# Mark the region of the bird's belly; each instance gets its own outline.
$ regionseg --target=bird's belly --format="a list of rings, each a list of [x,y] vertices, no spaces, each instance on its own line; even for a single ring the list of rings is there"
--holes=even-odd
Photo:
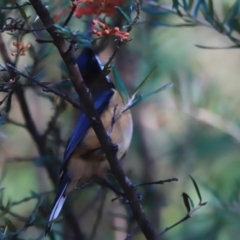
[[[87,132],[83,140],[75,149],[72,155],[69,160],[68,171],[72,182],[71,186],[83,183],[91,180],[106,173],[110,168],[109,164],[102,150],[99,142],[93,129],[91,127]],[[101,116],[101,120],[107,133],[108,133],[113,143],[117,145],[118,149],[117,154],[118,159],[121,160],[125,155],[129,147],[131,140],[133,128],[132,118],[131,114],[129,110],[123,113],[117,120],[113,125],[112,121],[114,113],[115,112],[117,118],[121,112],[121,108],[116,107],[116,103],[112,101],[109,108],[103,112]],[[116,108],[116,113],[114,110]]]

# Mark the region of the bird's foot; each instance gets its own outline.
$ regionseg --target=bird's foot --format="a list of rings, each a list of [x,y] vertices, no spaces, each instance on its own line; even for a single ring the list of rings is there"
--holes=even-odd
[[[133,202],[137,202],[141,201],[143,197],[142,196],[141,194],[137,193],[137,199],[132,201],[129,201],[124,193],[123,192],[121,196],[118,196],[112,199],[111,202],[116,201],[114,200],[119,200],[124,204],[129,204]]]

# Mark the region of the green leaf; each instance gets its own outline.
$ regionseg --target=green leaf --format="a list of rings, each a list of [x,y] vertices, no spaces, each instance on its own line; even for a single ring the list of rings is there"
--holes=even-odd
[[[151,96],[152,95],[164,90],[165,90],[172,87],[173,85],[173,83],[169,83],[160,88],[150,93],[143,95],[141,95],[136,98],[134,97],[136,96],[131,97],[132,100],[131,100],[129,104],[126,105],[123,111],[124,112],[131,108],[143,100]]]
[[[170,24],[154,21],[150,21],[150,25],[151,24],[155,26],[159,26],[170,27],[192,27],[196,26],[196,23],[190,22],[189,20],[189,23],[172,24]],[[183,19],[183,20],[187,21],[184,19]]]
[[[5,112],[8,113],[10,111],[11,107],[12,93],[10,93],[7,100],[6,105]]]
[[[197,184],[195,180],[190,176],[191,179],[194,185],[196,191],[199,199],[199,203],[201,204],[202,202],[202,198]]]
[[[0,11],[0,28],[2,29],[5,23],[6,18],[6,14],[5,11],[1,11],[1,8]]]
[[[173,3],[172,8],[176,9],[178,12],[179,8],[179,4],[178,0],[172,0]]]
[[[131,22],[131,20],[129,16],[123,11],[121,7],[117,6],[114,7],[117,9],[117,10],[123,17],[127,22],[129,25]]]
[[[197,0],[197,2],[195,6],[194,13],[193,14],[196,19],[198,16],[199,11],[202,3],[204,1],[202,0]]]
[[[141,8],[141,12],[142,11],[152,14],[159,15],[168,14],[170,13],[165,10],[154,8],[143,6]]]
[[[183,200],[183,202],[186,208],[188,213],[191,211],[190,200],[191,199],[188,194],[187,194],[183,192],[182,194]]]
[[[15,3],[18,8],[19,11],[22,17],[25,21],[26,22],[28,22],[29,18],[26,14],[23,8],[21,7],[20,6],[18,3]]]
[[[185,11],[188,11],[189,10],[189,6],[187,2],[187,0],[182,0],[183,3],[183,7]]]
[[[178,0],[172,0],[173,4],[172,8],[176,9],[178,15],[181,16],[182,16],[182,15],[179,9],[180,4],[179,4]]]
[[[238,31],[239,33],[239,29],[240,23],[239,25],[240,19],[240,2],[238,1],[236,1],[233,5],[228,11],[224,18],[223,24],[227,24],[230,29],[230,33],[231,32],[234,30]]]
[[[16,232],[17,230],[16,226],[15,226],[11,220],[5,217],[2,218],[8,228],[11,232]]]
[[[208,0],[209,9],[209,13],[213,18],[214,16],[214,8],[213,1],[212,0]]]
[[[236,45],[224,47],[216,47],[204,46],[196,44],[195,45],[196,47],[204,49],[210,49],[214,50],[225,49],[233,49],[240,48],[240,45]]]
[[[6,214],[8,213],[11,207],[11,203],[9,199],[6,205],[7,206],[3,206],[3,198],[1,197],[0,203],[1,205],[2,210],[3,209],[1,213],[0,214],[0,218],[1,218]]]
[[[111,68],[114,78],[116,87],[124,103],[129,99],[129,95],[125,85],[121,77],[115,67],[114,64],[111,64]]]
[[[194,1],[195,0],[189,0],[189,6],[188,10],[190,11],[192,8]]]
[[[159,66],[156,65],[147,76],[139,85],[135,90],[132,96],[133,97],[135,97],[139,91],[150,79],[153,74],[157,68]]]

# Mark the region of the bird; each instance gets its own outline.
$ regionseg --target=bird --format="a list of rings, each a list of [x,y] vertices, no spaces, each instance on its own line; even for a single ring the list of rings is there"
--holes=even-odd
[[[46,228],[46,235],[50,232],[53,222],[59,215],[66,199],[68,194],[78,187],[106,174],[111,169],[105,155],[101,148],[99,141],[93,129],[92,128],[89,120],[84,112],[82,112],[70,137],[65,148],[62,167],[60,173],[60,177],[58,189],[48,221]],[[117,159],[121,160],[125,155],[130,145],[133,128],[132,116],[130,110],[123,112],[122,111],[125,105],[119,93],[116,89],[114,84],[109,77],[104,74],[102,63],[91,47],[84,47],[80,55],[76,60],[77,64],[87,88],[89,88],[92,95],[92,99],[96,110],[100,117],[106,132],[108,133],[116,150]],[[116,122],[112,122],[115,117],[117,118]]]

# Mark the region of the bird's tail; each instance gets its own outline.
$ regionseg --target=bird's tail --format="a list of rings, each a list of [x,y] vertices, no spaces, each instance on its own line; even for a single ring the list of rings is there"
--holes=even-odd
[[[67,196],[66,196],[65,192],[68,185],[68,182],[65,182],[65,184],[61,184],[62,186],[61,188],[60,186],[58,193],[56,197],[52,208],[51,213],[49,217],[45,232],[45,235],[49,235],[48,234],[51,230],[52,225],[54,220],[58,217],[63,206]]]

